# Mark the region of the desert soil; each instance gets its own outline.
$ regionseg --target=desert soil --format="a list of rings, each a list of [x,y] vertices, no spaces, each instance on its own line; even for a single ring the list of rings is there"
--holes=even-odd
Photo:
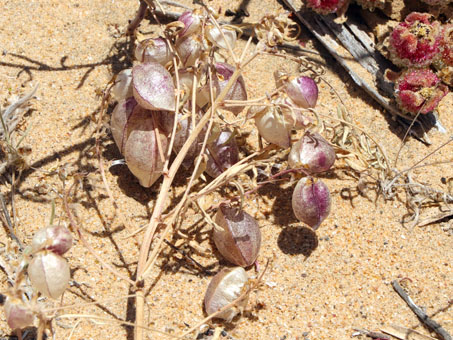
[[[125,276],[132,277],[136,267],[141,236],[126,237],[148,222],[161,181],[149,189],[142,188],[125,166],[117,166],[106,172],[108,183],[119,209],[114,209],[99,175],[95,144],[96,121],[101,105],[100,93],[114,74],[132,65],[123,33],[129,19],[134,18],[138,1],[124,0],[37,0],[1,0],[0,5],[0,97],[3,106],[10,97],[27,93],[38,83],[37,95],[19,127],[22,131],[31,128],[24,143],[33,149],[27,157],[29,168],[24,171],[15,189],[14,199],[17,236],[28,245],[34,233],[49,223],[52,199],[56,206],[56,223],[68,224],[62,201],[63,193],[73,182],[75,172],[84,172],[86,177],[71,200],[71,207],[89,242],[104,261],[112,264]],[[451,221],[413,228],[400,222],[408,211],[402,199],[386,201],[370,192],[370,199],[354,193],[349,197],[343,193],[356,187],[357,180],[345,174],[339,162],[334,170],[323,176],[332,193],[332,213],[315,233],[296,220],[291,211],[291,186],[268,185],[245,201],[244,209],[258,220],[263,236],[259,263],[272,259],[263,287],[252,295],[244,316],[225,326],[228,335],[236,339],[349,339],[356,328],[378,330],[386,325],[395,324],[429,334],[413,313],[392,289],[391,280],[406,278],[404,285],[416,303],[425,308],[426,312],[453,335],[453,237]],[[202,305],[204,293],[211,277],[202,273],[174,251],[166,248],[148,280],[151,289],[146,301],[147,326],[172,334],[178,335],[205,317]],[[69,305],[97,301],[96,305],[73,307],[58,313],[102,316],[107,319],[132,321],[135,313],[133,300],[128,300],[129,286],[106,269],[77,241],[66,257],[71,265],[73,283],[64,296],[62,304]],[[400,145],[404,129],[357,87],[307,30],[303,29],[299,40],[304,46],[318,51],[327,71],[325,77],[335,88],[352,114],[355,124],[371,133],[393,160]],[[132,339],[132,329],[115,322],[75,317],[61,318],[53,324],[57,339]],[[447,133],[443,134],[434,129],[429,132],[431,147],[410,137],[401,154],[397,168],[406,169],[447,140],[453,130],[453,95],[449,94],[440,104],[439,113]],[[283,59],[261,58],[244,71],[250,99],[273,89],[273,70],[281,69],[297,73],[297,65]],[[188,211],[182,229],[198,235],[194,239],[207,255],[190,251],[195,259],[215,272],[228,265],[216,252],[210,255],[209,227],[204,224],[202,216]],[[416,169],[412,174],[418,180],[439,189],[448,190],[441,180],[453,177],[451,163]],[[264,14],[282,12],[282,6],[276,1],[251,0],[248,5],[249,21],[257,20]],[[102,160],[107,169],[114,160],[122,158],[106,128],[102,137]],[[334,116],[338,101],[327,85],[320,85],[319,111]],[[431,157],[431,162],[451,160],[453,148],[450,144]],[[238,9],[240,1],[209,1],[214,9]],[[141,34],[158,35],[158,27],[146,21],[140,28]],[[13,334],[6,324],[4,315],[0,313],[0,338]],[[173,203],[184,184],[185,172],[178,176],[176,192],[171,197]],[[11,244],[5,228],[0,229],[0,239],[3,244]],[[10,199],[10,185],[5,181],[0,190]],[[5,292],[9,285],[3,272],[0,289]],[[256,144],[257,134],[253,132],[247,139]],[[218,202],[219,196],[207,198],[208,204]],[[147,333],[148,338],[166,338],[161,335]],[[244,47],[245,41],[240,41],[237,51]],[[256,276],[253,267],[248,273]],[[50,307],[59,303],[46,302]]]

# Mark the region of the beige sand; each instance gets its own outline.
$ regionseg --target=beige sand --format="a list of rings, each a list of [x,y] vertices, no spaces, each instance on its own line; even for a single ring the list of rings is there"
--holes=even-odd
[[[51,211],[51,199],[55,199],[58,222],[68,224],[62,201],[63,184],[56,171],[85,171],[89,175],[74,200],[79,223],[87,230],[86,237],[104,261],[114,264],[123,275],[131,276],[135,269],[141,237],[125,239],[126,235],[148,222],[160,184],[144,190],[124,166],[115,168],[106,176],[120,210],[115,212],[107,197],[98,173],[94,142],[95,121],[102,100],[95,94],[103,89],[113,73],[126,67],[128,61],[118,49],[125,40],[120,34],[137,9],[137,2],[129,0],[13,1],[2,0],[0,6],[0,99],[4,100],[13,94],[23,94],[39,83],[37,99],[32,102],[32,112],[25,117],[22,129],[33,126],[25,142],[33,148],[28,162],[33,167],[26,172],[16,191],[17,236],[28,244],[34,232],[48,223]],[[450,221],[449,233],[437,224],[411,230],[400,225],[407,208],[401,200],[374,203],[360,196],[347,200],[339,194],[342,189],[356,186],[356,181],[337,170],[325,180],[333,193],[333,211],[315,234],[296,221],[291,212],[290,189],[269,186],[246,202],[245,209],[259,220],[264,235],[259,261],[263,264],[268,257],[273,259],[271,269],[266,275],[264,288],[252,295],[248,312],[233,324],[225,326],[229,335],[237,339],[349,339],[355,327],[376,330],[385,325],[397,324],[429,334],[389,284],[393,279],[410,278],[405,283],[413,299],[449,331],[453,334],[453,310],[449,304],[453,297],[453,242]],[[199,273],[178,255],[166,249],[149,281],[153,288],[147,299],[147,322],[150,327],[177,335],[204,318],[202,303],[204,293],[210,278]],[[135,311],[125,298],[129,293],[128,284],[117,278],[99,264],[77,241],[67,256],[73,270],[72,277],[81,286],[72,286],[64,297],[64,305],[99,300],[98,306],[72,308],[60,314],[89,314],[117,320],[131,320]],[[338,91],[353,114],[356,123],[373,134],[393,160],[400,143],[400,136],[405,132],[357,88],[305,29],[300,39],[309,47],[318,48],[328,66],[326,78]],[[125,339],[132,334],[130,330],[113,322],[68,318],[55,323],[56,339],[100,339],[104,338]],[[429,148],[411,138],[402,151],[399,168],[405,169],[444,142],[453,130],[453,98],[451,94],[441,102],[439,110],[443,124],[449,133],[443,135],[433,129],[429,134],[433,144]],[[295,71],[296,65],[281,60],[264,58],[247,69],[245,74],[251,98],[273,88],[272,70],[279,68]],[[452,178],[451,163],[413,171],[418,180],[445,190],[440,177]],[[250,20],[255,20],[264,14],[282,10],[277,1],[255,1],[249,4]],[[335,112],[336,100],[327,86],[321,86],[319,110],[324,113]],[[106,165],[122,157],[107,133],[102,155]],[[217,256],[202,256],[195,253],[194,258],[216,271],[227,264]],[[432,157],[430,161],[444,161],[452,156],[453,148],[451,144]],[[240,1],[211,1],[209,6],[236,9]],[[183,230],[200,220],[200,216],[188,214]],[[0,337],[11,334],[1,313]],[[142,33],[157,33],[157,27],[146,25],[141,28]],[[203,234],[200,246],[208,249],[212,247]],[[117,214],[123,214],[129,229],[121,224]],[[2,227],[0,233],[3,243],[8,236]],[[2,291],[7,288],[6,277],[2,275]],[[2,193],[10,192],[8,185],[3,185]],[[202,222],[197,228],[207,231]],[[148,338],[163,338],[149,333]],[[73,182],[69,175],[66,187]],[[178,180],[180,189],[185,182]],[[257,140],[254,133],[249,140]]]

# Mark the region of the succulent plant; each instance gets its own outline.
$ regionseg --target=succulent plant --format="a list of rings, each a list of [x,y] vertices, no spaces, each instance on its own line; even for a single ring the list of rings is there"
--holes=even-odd
[[[357,3],[363,7],[361,8],[367,9],[372,11],[373,10],[376,8],[381,8],[382,10],[385,6],[385,4],[386,0],[356,0]]]
[[[395,83],[395,97],[400,108],[405,111],[414,114],[420,113],[425,114],[434,110],[440,101],[448,92],[448,87],[441,83],[440,79],[428,68],[422,69],[410,69],[402,73]]]
[[[440,50],[441,28],[439,21],[431,21],[431,15],[424,13],[412,12],[406,17],[404,22],[402,22],[396,26],[390,36],[389,45],[390,57],[394,64],[404,67],[414,67],[421,68],[429,65],[439,57]]]
[[[334,13],[340,11],[343,7],[348,5],[349,4],[349,0],[305,0],[305,3],[314,11],[320,14],[327,14]]]

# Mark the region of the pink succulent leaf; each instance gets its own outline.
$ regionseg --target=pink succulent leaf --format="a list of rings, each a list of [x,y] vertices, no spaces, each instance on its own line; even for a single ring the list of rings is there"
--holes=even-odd
[[[411,67],[423,67],[429,65],[439,57],[441,36],[440,24],[438,21],[430,22],[431,15],[424,13],[413,12],[406,17],[405,21],[399,24],[393,31],[390,36],[389,45],[389,49],[392,61],[398,66]]]
[[[305,3],[314,11],[320,14],[327,14],[334,13],[338,11],[342,8],[349,3],[349,0],[305,0]]]
[[[420,110],[420,113],[425,114],[434,110],[443,97],[448,93],[448,87],[440,83],[440,79],[429,69],[410,69],[401,74],[395,85],[395,96],[400,108],[407,112],[417,114]]]

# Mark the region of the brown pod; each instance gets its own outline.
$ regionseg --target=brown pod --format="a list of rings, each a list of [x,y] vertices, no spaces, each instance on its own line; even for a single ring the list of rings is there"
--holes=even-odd
[[[144,187],[150,187],[161,176],[164,164],[159,151],[159,142],[163,153],[166,154],[169,142],[168,133],[161,128],[161,112],[157,111],[150,111],[140,107],[133,98],[129,98],[119,102],[112,114],[111,123],[111,128],[113,136],[118,147],[125,158],[128,168],[139,180],[140,184]]]
[[[241,267],[237,267],[233,268],[225,268],[223,269],[213,277],[207,289],[204,300],[205,311],[209,315],[215,313],[235,300],[244,292],[244,288],[248,281],[249,280],[246,271]],[[235,306],[224,311],[217,315],[216,318],[220,318],[228,321],[229,322],[239,313],[245,308],[248,299],[246,297],[238,302]]]
[[[221,206],[218,211],[215,217],[215,221],[219,227],[214,228],[213,235],[213,239],[219,252],[230,262],[243,267],[251,266],[255,261],[259,252],[261,241],[261,233],[258,225],[254,218],[245,212],[231,207]]]

